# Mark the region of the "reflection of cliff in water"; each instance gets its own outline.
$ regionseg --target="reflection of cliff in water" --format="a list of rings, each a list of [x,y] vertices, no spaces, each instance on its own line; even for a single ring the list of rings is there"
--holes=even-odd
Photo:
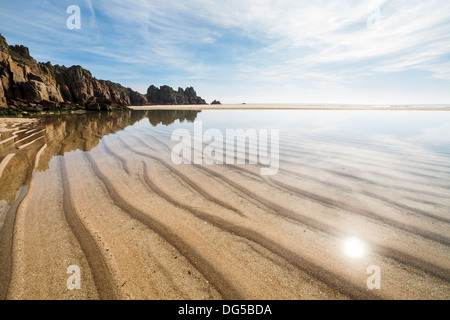
[[[185,121],[193,123],[196,120],[197,116],[201,111],[191,110],[149,110],[148,113],[149,122],[155,127],[160,124],[169,125],[173,123],[178,120],[182,123]]]
[[[17,190],[22,186],[28,184],[35,166],[36,155],[43,148],[36,170],[43,171],[47,170],[49,161],[55,156],[65,155],[64,153],[76,150],[89,151],[97,145],[103,136],[117,132],[142,119],[147,115],[145,111],[141,112],[130,111],[119,113],[92,113],[81,115],[70,115],[62,117],[49,117],[30,119],[24,119],[4,118],[0,119],[0,199],[12,203],[15,199]]]
[[[10,204],[15,200],[17,191],[23,186],[29,184],[34,167],[39,171],[44,171],[48,169],[48,163],[54,156],[62,156],[67,152],[78,150],[89,151],[98,145],[101,139],[106,135],[115,133],[147,117],[153,126],[160,124],[166,125],[173,124],[176,120],[194,122],[199,111],[173,111],[131,111],[116,113],[91,113],[80,115],[70,115],[58,117],[49,117],[25,119],[21,118],[0,118],[0,201],[5,200]],[[42,150],[38,164],[35,165],[36,156]]]

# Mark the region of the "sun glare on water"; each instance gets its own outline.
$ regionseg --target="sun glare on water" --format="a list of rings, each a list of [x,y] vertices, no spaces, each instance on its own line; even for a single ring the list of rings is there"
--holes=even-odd
[[[344,252],[348,257],[353,258],[361,258],[365,253],[365,248],[364,244],[360,239],[355,237],[351,237],[351,238],[346,239],[343,246]]]

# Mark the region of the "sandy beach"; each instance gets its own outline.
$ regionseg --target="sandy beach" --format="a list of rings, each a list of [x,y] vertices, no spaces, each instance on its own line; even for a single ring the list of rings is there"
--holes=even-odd
[[[450,107],[419,107],[411,106],[413,107],[399,106],[363,106],[337,105],[290,105],[252,104],[235,104],[213,105],[206,105],[185,105],[181,106],[177,105],[156,105],[134,106],[128,107],[134,110],[180,110],[178,109],[186,110],[389,110],[394,111],[398,110],[409,111],[450,111]]]
[[[408,149],[409,157],[396,153],[374,148],[359,149],[355,145],[299,138],[292,134],[284,135],[280,145],[281,168],[278,174],[270,177],[261,176],[257,165],[175,165],[171,160],[171,126],[154,124],[174,122],[180,115],[167,114],[163,119],[144,111],[119,114],[80,115],[45,119],[0,119],[0,299],[289,299],[450,299],[450,219],[448,215],[450,170],[446,157],[429,154],[418,148]],[[346,240],[355,236],[364,243],[365,254],[358,258],[349,257],[343,249]],[[374,265],[382,269],[382,287],[378,290],[367,290],[367,268]],[[69,290],[67,267],[75,265],[81,269],[81,290]],[[220,106],[224,109],[243,106]]]

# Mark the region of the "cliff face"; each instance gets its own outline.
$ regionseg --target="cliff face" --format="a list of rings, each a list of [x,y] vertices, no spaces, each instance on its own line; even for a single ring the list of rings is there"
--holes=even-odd
[[[28,48],[21,46],[8,46],[4,37],[0,35],[0,108],[17,109],[24,109],[35,108],[39,110],[48,110],[60,108],[68,109],[77,108],[89,110],[107,110],[124,108],[129,105],[143,105],[148,103],[145,96],[121,85],[110,81],[97,80],[91,73],[80,66],[73,66],[69,68],[57,65],[53,66],[50,62],[44,63],[38,63],[30,56]]]
[[[53,77],[40,68],[40,66],[29,54],[28,49],[22,46],[8,46],[5,39],[0,34],[0,107],[5,108],[9,106],[12,108],[24,107],[27,102],[34,104],[41,102],[45,105],[56,105],[64,101],[58,89],[58,85]]]
[[[88,110],[101,110],[114,108],[118,108],[131,105],[142,105],[147,104],[147,100],[145,96],[121,85],[110,81],[99,80],[93,77],[91,73],[80,66],[73,66],[69,68],[55,65],[52,70],[55,79],[60,87],[60,91],[64,100],[65,101],[82,105]]]

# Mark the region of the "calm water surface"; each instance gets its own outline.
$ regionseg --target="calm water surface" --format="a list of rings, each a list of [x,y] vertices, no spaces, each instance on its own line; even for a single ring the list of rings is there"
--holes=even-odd
[[[216,111],[130,111],[125,113],[95,113],[33,119],[0,119],[0,297],[54,297],[57,294],[67,298],[109,297],[176,298],[450,298],[450,112],[435,111],[343,111],[282,110],[272,111],[219,110]],[[175,129],[187,129],[194,139],[194,129],[201,124],[203,131],[215,129],[225,135],[227,129],[279,130],[279,169],[275,176],[261,176],[261,164],[173,164],[170,150],[179,142],[170,140]],[[48,257],[48,261],[61,261],[63,254],[45,243],[42,230],[46,228],[44,211],[50,207],[55,212],[53,220],[61,222],[61,230],[49,231],[45,238],[72,232],[92,274],[92,290],[73,296],[57,288],[47,275],[55,268],[43,261],[41,282],[46,283],[46,291],[32,291],[32,285],[16,280],[32,271],[25,262],[40,258],[26,252],[39,252]],[[138,244],[127,244],[130,239],[147,239],[147,233],[155,232],[164,247],[157,255],[161,259],[161,276],[146,284],[122,286],[115,285],[126,278],[131,283],[147,277],[149,263],[139,250],[154,242],[141,240]],[[136,236],[112,221],[121,214],[145,226]],[[159,256],[164,250],[176,250],[186,261],[177,261],[184,264],[173,269]],[[173,282],[176,268],[189,267],[189,275],[195,272],[197,279],[176,278],[181,284],[176,291]],[[381,270],[380,278],[368,279],[373,270]],[[96,259],[104,260],[105,270],[92,261]],[[255,152],[255,147],[247,150],[247,156]],[[96,274],[112,273],[104,279]],[[157,282],[162,289],[158,293],[154,289]],[[96,202],[87,196],[97,194]],[[133,264],[124,252],[132,254]],[[38,191],[48,187],[48,194]],[[109,220],[102,221],[109,211]],[[31,210],[36,220],[29,218]],[[23,249],[13,254],[13,248]],[[114,237],[109,230],[117,230]]]

